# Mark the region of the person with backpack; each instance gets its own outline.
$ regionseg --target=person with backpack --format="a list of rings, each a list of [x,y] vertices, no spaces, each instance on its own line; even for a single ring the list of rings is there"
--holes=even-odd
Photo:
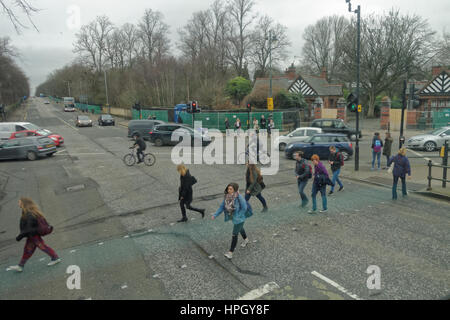
[[[378,170],[381,170],[381,152],[383,147],[383,143],[378,132],[376,132],[372,140],[372,147],[371,145],[372,151],[372,169],[370,170],[375,170],[375,159],[377,159],[378,166]]]
[[[224,199],[216,212],[212,217],[213,221],[223,212],[225,216],[225,222],[232,220],[233,224],[232,240],[230,250],[224,254],[228,259],[232,259],[234,251],[236,247],[238,239],[240,233],[244,241],[240,246],[244,248],[249,244],[249,240],[245,231],[244,226],[246,219],[252,215],[252,209],[250,205],[239,193],[239,185],[235,183],[229,183],[224,192]]]
[[[317,211],[317,206],[316,197],[318,192],[320,191],[322,199],[323,210],[320,211],[320,213],[324,213],[328,211],[327,204],[326,192],[326,188],[327,184],[333,185],[329,177],[327,170],[324,165],[320,161],[319,155],[314,154],[311,159],[314,165],[314,177],[312,189],[312,195],[313,205],[312,210],[308,211],[309,214],[315,214]]]
[[[333,174],[332,179],[332,184],[331,189],[328,195],[332,195],[334,192],[335,183],[337,182],[338,183],[340,187],[338,191],[340,191],[344,190],[344,187],[339,177],[341,170],[342,166],[344,166],[344,159],[343,155],[339,152],[336,151],[336,147],[334,146],[330,146],[329,151],[330,149],[329,162],[330,166],[331,164],[331,170]]]
[[[27,238],[22,258],[18,265],[9,267],[8,270],[19,272],[22,272],[26,263],[34,253],[37,247],[51,257],[51,261],[47,265],[52,266],[62,261],[61,260],[53,249],[46,245],[42,238],[42,236],[49,234],[53,231],[53,227],[49,226],[43,214],[35,203],[29,198],[23,197],[17,202],[22,211],[20,222],[20,233],[15,239],[20,242],[23,238]]]
[[[295,173],[297,179],[298,187],[301,199],[301,206],[302,208],[306,207],[309,201],[304,191],[305,188],[308,182],[308,180],[312,178],[312,168],[303,157],[304,153],[301,151],[297,151],[295,155],[296,162]]]
[[[267,212],[268,210],[267,204],[264,198],[261,193],[265,186],[261,172],[259,168],[254,164],[247,163],[246,180],[246,191],[245,200],[248,202],[251,196],[255,196],[259,199],[263,206],[262,212]]]
[[[386,136],[383,148],[383,154],[384,156],[385,154],[387,163],[389,162],[391,156],[391,152],[393,140],[390,133],[388,132],[386,132]],[[385,169],[388,169],[389,167],[387,164]]]
[[[398,151],[398,155],[391,157],[388,163],[388,168],[393,162],[394,164],[393,173],[392,171],[393,176],[392,199],[397,201],[397,188],[398,180],[401,179],[402,183],[402,193],[403,197],[407,197],[406,176],[407,173],[410,178],[411,176],[411,170],[410,163],[406,155],[407,150],[403,147]]]
[[[177,165],[177,170],[180,175],[179,200],[182,215],[182,219],[177,222],[187,222],[188,220],[186,213],[186,208],[192,211],[199,212],[202,216],[203,219],[205,214],[205,209],[198,209],[191,206],[193,199],[193,191],[192,187],[197,181],[190,173],[188,169],[183,164]]]

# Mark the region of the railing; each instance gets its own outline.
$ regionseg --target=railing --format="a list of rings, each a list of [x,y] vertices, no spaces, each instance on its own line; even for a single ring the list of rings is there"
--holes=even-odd
[[[442,165],[434,164],[433,164],[432,160],[429,160],[428,165],[429,170],[428,173],[428,186],[427,191],[431,191],[432,189],[431,184],[432,180],[442,181],[442,187],[445,188],[448,181],[450,184],[450,180],[447,179],[447,172],[450,167],[448,165],[449,147],[448,142],[446,139],[444,146],[442,151],[441,149]],[[443,168],[443,174],[442,179],[438,178],[434,178],[432,175],[432,167]]]

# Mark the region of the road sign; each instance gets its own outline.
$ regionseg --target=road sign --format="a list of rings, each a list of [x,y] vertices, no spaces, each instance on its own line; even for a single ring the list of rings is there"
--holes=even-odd
[[[273,98],[267,98],[267,103],[268,109],[269,111],[273,111],[274,109]]]
[[[362,105],[358,105],[358,112],[361,113],[362,111]]]
[[[445,157],[445,146],[442,146],[440,152],[440,157],[443,158]]]

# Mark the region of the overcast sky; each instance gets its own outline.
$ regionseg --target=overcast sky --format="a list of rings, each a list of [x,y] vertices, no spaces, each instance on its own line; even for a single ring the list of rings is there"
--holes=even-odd
[[[65,0],[29,0],[33,5],[42,10],[34,15],[33,20],[40,32],[31,28],[24,30],[19,36],[4,15],[0,11],[0,36],[10,36],[13,44],[20,52],[23,58],[18,62],[30,79],[33,95],[36,86],[45,81],[47,75],[54,70],[71,62],[76,57],[72,52],[72,46],[78,29],[71,27],[74,6],[79,9],[81,25],[89,23],[99,15],[107,15],[115,25],[120,25],[127,22],[135,23],[142,17],[144,10],[148,8],[163,13],[165,22],[170,26],[172,45],[178,41],[178,30],[189,20],[194,12],[208,9],[214,0]],[[303,31],[308,25],[313,24],[322,17],[336,14],[340,15],[353,16],[347,10],[347,5],[344,0],[256,0],[254,11],[260,15],[268,15],[288,28],[288,34],[293,45],[288,58],[284,67],[293,62],[298,62],[303,42],[302,37]],[[392,8],[400,9],[402,14],[417,14],[428,20],[431,27],[441,35],[443,30],[450,31],[450,0],[351,0],[355,9],[358,4],[362,6],[362,18],[369,13],[386,13]]]

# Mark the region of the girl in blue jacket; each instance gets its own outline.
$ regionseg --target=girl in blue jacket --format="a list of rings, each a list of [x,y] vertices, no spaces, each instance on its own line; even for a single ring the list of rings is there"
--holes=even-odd
[[[224,254],[228,259],[232,259],[233,253],[237,244],[238,236],[239,232],[241,234],[244,240],[241,246],[246,247],[249,242],[249,240],[244,229],[244,225],[247,215],[246,216],[247,210],[251,210],[244,198],[240,195],[238,191],[239,187],[237,183],[230,183],[226,188],[224,194],[224,199],[216,213],[212,216],[212,220],[215,220],[221,213],[225,213],[225,222],[232,220],[234,225],[231,246],[230,251]]]

